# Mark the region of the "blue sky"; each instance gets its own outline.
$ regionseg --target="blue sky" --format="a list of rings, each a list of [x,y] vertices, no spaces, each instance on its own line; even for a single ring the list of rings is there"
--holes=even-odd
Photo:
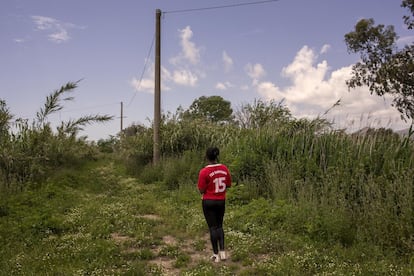
[[[322,114],[340,98],[342,104],[326,115],[336,126],[354,129],[366,126],[382,126],[400,129],[407,126],[390,105],[390,99],[371,96],[365,87],[349,91],[343,82],[350,76],[350,67],[359,60],[357,55],[348,54],[343,36],[352,30],[357,21],[363,18],[374,18],[376,23],[394,26],[399,37],[398,46],[414,42],[414,33],[404,27],[402,16],[408,12],[400,7],[401,0],[285,0],[228,8],[181,12],[176,11],[237,4],[258,1],[222,0],[195,1],[185,0],[122,0],[1,0],[0,5],[0,95],[15,116],[31,119],[43,104],[47,95],[67,82],[83,79],[74,93],[75,101],[65,104],[65,109],[50,118],[51,124],[89,114],[108,114],[116,117],[112,122],[87,127],[81,134],[95,140],[118,134],[120,127],[120,102],[124,102],[124,127],[134,123],[148,124],[153,116],[154,47],[150,52],[155,30],[155,10],[160,8],[163,13],[161,24],[162,98],[161,108],[165,112],[174,112],[180,105],[186,109],[199,96],[219,95],[231,102],[234,110],[257,99],[283,101],[295,116],[312,118]]]

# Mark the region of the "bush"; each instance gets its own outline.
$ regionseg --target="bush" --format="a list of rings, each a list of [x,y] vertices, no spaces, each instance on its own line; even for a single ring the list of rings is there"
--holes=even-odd
[[[163,180],[163,164],[162,162],[159,164],[155,165],[151,164],[147,164],[142,170],[139,175],[139,178],[141,182],[145,184],[149,184],[161,181]]]
[[[203,155],[197,152],[188,151],[183,154],[182,158],[169,158],[163,161],[163,168],[164,182],[168,189],[177,189],[181,185],[192,184],[197,183],[199,170],[203,167],[203,163],[202,159]]]

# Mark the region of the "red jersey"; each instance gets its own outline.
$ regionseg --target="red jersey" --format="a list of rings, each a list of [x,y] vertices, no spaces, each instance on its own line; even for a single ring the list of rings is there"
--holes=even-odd
[[[231,186],[231,177],[230,173],[228,169],[225,165],[221,164],[212,164],[207,166],[200,170],[198,182],[198,188],[203,194],[203,199],[216,200],[225,200],[226,196],[226,188]]]

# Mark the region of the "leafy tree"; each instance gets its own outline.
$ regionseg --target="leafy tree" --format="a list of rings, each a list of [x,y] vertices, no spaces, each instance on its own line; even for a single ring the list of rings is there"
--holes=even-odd
[[[289,122],[292,118],[292,116],[289,109],[283,105],[283,102],[274,102],[276,101],[265,102],[261,100],[255,100],[253,104],[249,104],[243,105],[236,111],[236,120],[241,128],[254,129],[261,128],[267,125],[274,125]]]
[[[183,113],[183,117],[186,118],[196,119],[197,118],[205,119],[211,122],[231,122],[233,118],[232,114],[233,112],[230,102],[225,100],[220,96],[211,96],[207,97],[203,96],[193,101],[188,110]]]
[[[412,0],[404,0],[401,6],[410,10],[411,14],[414,14],[414,1]],[[410,17],[410,15],[405,15],[404,17],[403,15],[404,22],[408,27],[409,29],[413,29],[414,27],[414,22],[413,18]]]
[[[371,93],[374,93],[380,96],[387,94],[394,95],[393,104],[401,114],[401,117],[405,119],[414,119],[414,44],[407,45],[402,49],[398,49],[395,42],[398,38],[393,26],[375,25],[374,19],[362,19],[355,25],[355,30],[345,35],[345,40],[349,53],[360,53],[361,61],[353,65],[352,77],[347,82],[348,88],[354,88],[360,86],[367,85]],[[409,9],[412,15],[414,15],[414,0],[404,0],[401,6]],[[403,16],[403,20],[410,30],[414,27],[414,22],[411,16]]]
[[[147,132],[147,127],[141,124],[133,123],[122,131],[122,133],[123,135],[128,137],[129,136],[135,136],[144,133],[146,130]]]

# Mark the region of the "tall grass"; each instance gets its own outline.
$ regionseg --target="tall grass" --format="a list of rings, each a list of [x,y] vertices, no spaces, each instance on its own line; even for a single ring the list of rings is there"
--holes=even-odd
[[[196,183],[199,169],[205,164],[204,155],[207,146],[218,146],[221,152],[219,161],[229,165],[235,185],[229,192],[229,211],[226,219],[230,248],[234,249],[232,260],[248,261],[250,254],[280,253],[269,259],[263,258],[261,264],[263,271],[280,271],[272,268],[281,258],[286,270],[303,265],[298,271],[317,272],[321,263],[328,268],[336,257],[321,260],[320,252],[313,250],[310,259],[299,250],[290,253],[284,237],[295,236],[293,249],[309,244],[344,249],[351,247],[351,252],[367,254],[369,249],[382,250],[395,256],[411,258],[413,253],[414,221],[414,146],[411,137],[402,138],[389,130],[381,129],[352,134],[334,130],[322,119],[308,120],[293,118],[288,110],[280,104],[259,102],[243,107],[235,122],[222,124],[201,119],[191,120],[173,115],[164,116],[162,123],[162,160],[157,166],[152,166],[152,127],[133,126],[116,138],[98,144],[105,152],[114,154],[119,162],[101,168],[82,166],[83,170],[70,167],[97,157],[97,148],[75,135],[84,123],[100,120],[95,116],[87,116],[61,125],[58,129],[52,130],[46,119],[48,113],[61,107],[56,102],[59,98],[51,95],[33,123],[18,121],[16,132],[10,130],[11,115],[4,102],[0,100],[0,185],[2,189],[17,190],[36,184],[37,190],[14,194],[13,198],[23,197],[25,216],[14,214],[13,199],[0,201],[0,218],[7,222],[1,230],[6,238],[9,229],[18,234],[23,228],[26,241],[38,236],[39,240],[32,248],[47,253],[41,246],[47,233],[58,236],[88,227],[93,235],[84,242],[85,246],[95,241],[95,234],[104,239],[96,247],[80,255],[79,267],[84,266],[83,260],[93,260],[93,268],[101,266],[114,256],[118,264],[124,260],[108,240],[109,234],[120,232],[136,237],[149,246],[152,238],[145,235],[159,221],[143,225],[140,217],[131,220],[131,209],[143,214],[152,214],[153,205],[162,193],[167,203],[175,203],[174,207],[165,211],[177,229],[187,224],[195,231],[204,230],[202,216],[194,207],[197,199]],[[100,201],[96,204],[85,196],[84,205],[91,204],[78,223],[66,223],[63,216],[77,217],[78,211],[73,204],[84,193],[94,192]],[[124,167],[148,186],[138,186],[134,179],[123,179],[128,183],[121,192],[120,187]],[[14,250],[14,244],[4,240],[2,253],[25,251],[21,249]],[[127,198],[128,211],[119,212],[120,200]],[[85,187],[72,196],[60,199],[66,192],[70,194],[75,187]],[[30,271],[42,270],[43,263],[36,259],[32,262],[40,266]],[[19,226],[19,220],[9,219],[15,215],[22,218],[23,224]],[[139,251],[143,258],[151,258],[151,254]],[[149,186],[157,191],[143,193]],[[20,236],[16,236],[19,245],[24,246]],[[374,253],[371,257],[376,260],[381,254]],[[35,205],[41,213],[31,211]],[[73,266],[73,260],[64,260]],[[172,230],[169,225],[163,232]],[[2,194],[2,199],[8,199],[7,195]],[[73,245],[83,241],[76,239]]]
[[[413,209],[414,149],[412,139],[400,137],[389,130],[379,129],[353,135],[331,129],[326,121],[319,119],[312,120],[296,119],[282,106],[271,103],[267,106],[260,102],[244,108],[242,120],[238,123],[225,125],[213,124],[206,121],[189,121],[174,119],[164,121],[163,130],[163,144],[164,166],[160,166],[157,175],[157,180],[170,183],[169,188],[177,188],[191,177],[194,184],[197,177],[196,171],[202,166],[204,149],[211,145],[218,145],[222,152],[220,161],[228,165],[236,183],[243,184],[244,196],[248,200],[261,197],[271,200],[286,202],[295,206],[298,212],[303,212],[301,225],[297,224],[294,231],[299,231],[313,238],[331,240],[347,246],[357,242],[371,242],[402,254],[413,251],[414,223]],[[136,146],[133,150],[149,143],[148,136],[134,137]],[[141,168],[140,173],[144,172],[149,169]],[[176,176],[185,174],[185,179]]]
[[[14,117],[9,110],[5,102],[0,99],[0,189],[9,192],[17,191],[21,190],[27,186],[33,184],[37,185],[46,180],[49,174],[58,168],[63,165],[76,165],[86,160],[96,157],[97,150],[81,138],[77,138],[77,134],[86,125],[99,122],[105,122],[111,119],[111,116],[103,115],[94,115],[82,116],[77,119],[62,122],[54,131],[47,117],[64,108],[63,102],[73,100],[73,97],[66,95],[72,93],[77,86],[79,82],[69,82],[46,97],[45,103],[36,114],[36,118],[30,123],[26,120],[17,117],[13,122]]]
[[[413,182],[414,172],[412,164],[414,157],[413,145],[394,135],[379,131],[363,135],[351,136],[334,132],[317,135],[313,133],[302,133],[289,137],[280,137],[278,152],[267,164],[263,174],[267,177],[266,191],[262,193],[276,199],[284,200],[306,208],[312,207],[315,212],[305,223],[314,225],[312,231],[327,231],[326,227],[331,227],[335,231],[347,230],[342,233],[328,233],[328,235],[338,236],[343,243],[352,243],[356,241],[369,241],[404,252],[412,250],[411,240],[414,232],[413,225]],[[336,225],[336,230],[331,225],[340,223],[344,225]],[[337,217],[343,217],[339,222]]]

